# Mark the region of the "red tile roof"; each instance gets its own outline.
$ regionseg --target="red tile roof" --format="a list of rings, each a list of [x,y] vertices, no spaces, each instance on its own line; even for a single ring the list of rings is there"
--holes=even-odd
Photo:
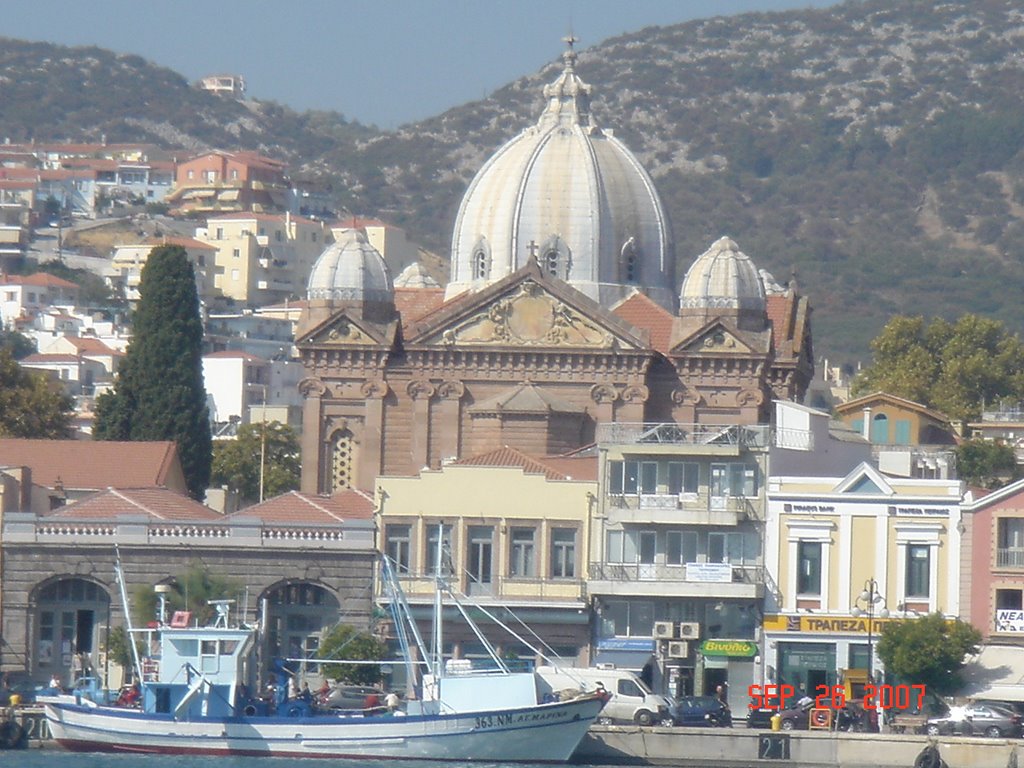
[[[597,462],[596,457],[573,458],[569,457],[550,457],[534,458],[517,449],[506,446],[485,453],[451,462],[451,466],[467,466],[513,468],[520,468],[524,474],[543,474],[549,480],[597,480]]]
[[[47,273],[36,273],[27,276],[5,275],[0,275],[0,284],[37,286],[44,287],[79,288],[76,284]]]
[[[223,516],[186,496],[164,488],[108,488],[60,508],[44,516],[46,521],[55,520],[112,520],[124,516],[135,516],[146,515],[154,521],[181,522],[201,522],[224,521]]]
[[[42,364],[51,363],[78,363],[79,359],[77,355],[58,353],[33,353],[23,358],[18,362],[21,364],[38,363]]]
[[[170,441],[133,442],[0,438],[0,466],[26,466],[31,469],[33,484],[53,488],[59,479],[66,489],[100,489],[113,487],[130,488],[166,486],[170,472],[179,463],[175,443]]]
[[[654,349],[664,354],[669,354],[674,316],[641,292],[636,292],[613,308],[613,314],[637,328],[649,330],[650,336],[650,343]]]
[[[65,336],[64,339],[71,344],[83,355],[94,355],[109,356],[123,354],[113,349],[99,339],[91,337]]]
[[[394,292],[395,306],[402,319],[403,326],[407,327],[439,308],[444,302],[444,288],[396,288]]]
[[[331,496],[314,495],[297,491],[291,491],[239,511],[231,516],[257,517],[265,523],[276,524],[338,524],[350,519],[370,519],[374,511],[374,498],[361,490],[347,489]]]

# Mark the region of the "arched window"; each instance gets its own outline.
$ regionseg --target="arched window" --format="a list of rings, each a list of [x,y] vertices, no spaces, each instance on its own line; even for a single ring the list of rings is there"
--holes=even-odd
[[[307,582],[294,582],[276,586],[265,593],[267,608],[267,623],[265,634],[267,657],[298,658],[315,658],[322,633],[336,624],[340,615],[340,607],[337,597],[321,586]],[[299,672],[299,664],[292,662],[284,666],[294,672]]]
[[[36,620],[37,624],[32,657],[34,671],[41,677],[54,674],[70,682],[98,663],[97,651],[102,637],[101,631],[104,622],[109,622],[109,595],[102,586],[78,577],[69,577],[53,581],[39,588],[34,597],[37,608]]]
[[[876,414],[872,420],[870,438],[870,443],[878,445],[885,445],[890,443],[889,432],[889,422],[888,417],[884,414]]]
[[[488,257],[485,251],[481,249],[474,252],[473,259],[473,279],[487,279],[489,270],[488,267]]]
[[[628,284],[637,284],[641,282],[640,257],[640,252],[634,237],[630,237],[624,244],[620,252],[620,278],[623,283]]]
[[[337,432],[332,442],[330,492],[334,493],[344,489],[354,487],[355,483],[355,443],[353,433],[347,429]]]

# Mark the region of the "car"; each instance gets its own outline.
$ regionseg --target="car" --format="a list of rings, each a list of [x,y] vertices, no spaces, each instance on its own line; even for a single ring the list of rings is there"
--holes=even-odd
[[[682,726],[730,727],[732,723],[729,707],[714,696],[706,696],[684,696],[677,699],[669,711],[673,725]]]
[[[928,718],[924,730],[929,736],[944,735],[982,735],[992,738],[1015,738],[1022,734],[1021,715],[1004,708],[990,704],[971,703],[963,706],[953,706],[944,716]]]

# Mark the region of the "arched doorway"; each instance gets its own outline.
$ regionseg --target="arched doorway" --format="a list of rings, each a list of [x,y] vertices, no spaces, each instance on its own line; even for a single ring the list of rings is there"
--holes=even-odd
[[[340,615],[340,604],[333,593],[320,585],[308,582],[293,582],[272,587],[264,595],[267,623],[265,657],[270,662],[274,659],[296,660],[314,658],[318,649],[323,632],[330,629],[338,622]],[[301,661],[287,661],[284,666],[292,673],[301,677],[318,677],[316,664],[304,670]],[[274,671],[271,664],[267,671]]]
[[[34,629],[30,654],[32,676],[37,679],[55,676],[65,685],[73,684],[75,678],[90,671],[99,664],[98,653],[109,621],[110,607],[110,595],[101,584],[78,577],[58,577],[36,587],[31,598],[34,614]]]

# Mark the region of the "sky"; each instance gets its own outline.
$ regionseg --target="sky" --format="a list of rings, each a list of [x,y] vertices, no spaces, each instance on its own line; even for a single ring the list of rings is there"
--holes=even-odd
[[[450,108],[480,98],[558,58],[565,46],[561,39],[572,31],[580,51],[623,33],[719,15],[828,6],[836,0],[161,0],[97,0],[3,0],[0,16],[0,36],[70,45],[94,45],[118,52],[136,54],[194,80],[207,74],[242,74],[250,97],[275,101],[300,111],[311,109],[335,110],[349,119],[387,129],[438,114]]]

